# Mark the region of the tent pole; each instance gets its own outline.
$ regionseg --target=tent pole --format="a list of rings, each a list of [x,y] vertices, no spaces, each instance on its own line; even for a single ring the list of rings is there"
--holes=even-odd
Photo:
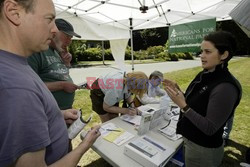
[[[133,19],[131,18],[129,18],[130,24],[130,37],[131,41],[130,39],[131,45],[131,53],[132,67],[132,71],[134,71],[134,62],[133,47]]]
[[[102,55],[103,61],[103,65],[106,65],[104,61],[105,61],[104,52],[104,41],[102,39]]]
[[[134,71],[134,61],[133,48],[133,30],[130,30],[131,46],[131,53],[132,67],[132,71]]]

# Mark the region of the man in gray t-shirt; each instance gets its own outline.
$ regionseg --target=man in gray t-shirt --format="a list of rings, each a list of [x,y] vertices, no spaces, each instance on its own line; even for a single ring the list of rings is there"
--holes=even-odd
[[[51,93],[40,79],[30,67],[27,62],[27,57],[33,53],[38,51],[47,50],[53,36],[58,31],[54,22],[55,14],[55,9],[52,0],[32,0],[18,1],[0,0],[0,32],[1,36],[0,41],[0,113],[0,167],[14,166],[23,167],[46,166],[52,165],[55,167],[67,166],[68,167],[75,167],[82,156],[90,147],[100,134],[98,126],[92,129],[76,149],[67,154],[68,148],[68,134],[64,119],[67,114],[62,114]]]
[[[11,53],[0,50],[1,59],[0,60],[0,67],[1,71],[0,76],[1,80],[0,91],[1,89],[0,98],[1,113],[4,112],[0,118],[1,125],[0,128],[0,143],[1,147],[0,156],[0,167],[7,165],[16,160],[20,155],[33,150],[37,150],[46,147],[46,152],[45,159],[47,164],[50,164],[59,159],[67,153],[68,149],[68,140],[67,129],[63,117],[53,96],[44,84],[30,67],[27,62],[27,59]],[[54,151],[58,152],[55,155]]]

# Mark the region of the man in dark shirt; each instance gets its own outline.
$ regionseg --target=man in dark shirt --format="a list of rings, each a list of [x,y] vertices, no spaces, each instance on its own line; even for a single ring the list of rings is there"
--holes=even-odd
[[[74,100],[75,90],[79,88],[78,86],[73,83],[72,79],[69,74],[69,70],[70,62],[72,58],[71,54],[67,50],[67,48],[71,43],[72,36],[81,37],[81,36],[75,33],[73,27],[70,23],[63,19],[56,19],[55,22],[57,27],[59,31],[55,35],[52,41],[48,50],[42,52],[36,53],[29,57],[28,60],[29,64],[32,68],[39,76],[45,83],[48,88],[52,93],[55,98],[60,109],[63,110],[72,108],[73,102]]]

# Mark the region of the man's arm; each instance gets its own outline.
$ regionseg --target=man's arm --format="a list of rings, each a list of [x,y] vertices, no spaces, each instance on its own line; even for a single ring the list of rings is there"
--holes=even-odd
[[[75,90],[80,88],[80,87],[70,82],[66,81],[57,81],[55,82],[45,82],[46,85],[51,92],[56,91],[62,90],[68,93],[73,93]],[[28,62],[32,69],[38,74],[39,74],[39,68],[42,68],[41,65],[42,60],[41,53],[36,53],[34,54],[28,58]]]
[[[99,130],[100,126],[96,126],[88,132],[87,136],[84,139],[79,145],[78,147],[69,153],[59,160],[52,164],[48,166],[44,160],[45,160],[45,151],[47,150],[43,149],[38,151],[33,152],[29,152],[22,155],[21,156],[16,162],[13,166],[18,167],[35,167],[33,166],[40,167],[75,167],[84,153],[92,146],[95,141],[100,135],[100,134]]]
[[[66,81],[57,81],[55,82],[45,82],[46,85],[51,92],[56,91],[62,90],[68,93],[73,93],[76,89],[80,89],[80,87],[70,82]]]

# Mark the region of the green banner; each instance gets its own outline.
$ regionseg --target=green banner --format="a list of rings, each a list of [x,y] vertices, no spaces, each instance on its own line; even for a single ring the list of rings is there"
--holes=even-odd
[[[181,52],[199,52],[200,50],[200,44],[202,41],[204,36],[216,30],[216,22],[215,18],[213,19],[199,21],[188,23],[172,26],[169,27],[169,48],[168,52],[170,53]]]

